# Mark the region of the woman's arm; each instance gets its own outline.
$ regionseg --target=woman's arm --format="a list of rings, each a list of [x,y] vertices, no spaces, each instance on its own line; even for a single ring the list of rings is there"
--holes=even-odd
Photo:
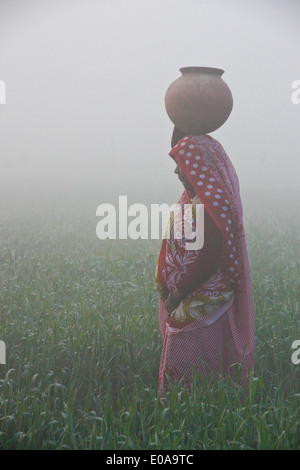
[[[177,308],[183,299],[184,298],[180,292],[175,288],[174,290],[170,292],[168,297],[165,302],[165,308],[167,311],[169,315]]]
[[[178,300],[181,295],[181,300],[187,296],[196,289],[203,283],[212,276],[212,275],[218,268],[221,258],[223,239],[221,232],[216,225],[206,210],[204,212],[204,243],[202,248],[198,251],[196,260],[188,267],[187,271],[181,277],[176,286],[177,292],[175,296]]]

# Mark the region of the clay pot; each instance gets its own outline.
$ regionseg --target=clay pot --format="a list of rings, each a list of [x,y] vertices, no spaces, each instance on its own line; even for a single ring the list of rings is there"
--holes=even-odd
[[[175,80],[169,87],[165,96],[165,104],[168,115],[177,128],[189,135],[200,135],[212,132],[222,126],[229,116],[233,106],[233,100],[231,92],[228,86],[221,77],[225,70],[209,67],[185,67],[180,69],[182,76]]]

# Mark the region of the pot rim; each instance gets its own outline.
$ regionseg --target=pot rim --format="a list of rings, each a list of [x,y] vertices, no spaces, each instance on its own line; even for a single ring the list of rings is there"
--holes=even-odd
[[[222,76],[224,72],[224,70],[219,68],[202,66],[186,66],[188,67],[183,67],[179,69],[182,74],[187,73],[195,72],[199,72],[210,73],[215,75]]]

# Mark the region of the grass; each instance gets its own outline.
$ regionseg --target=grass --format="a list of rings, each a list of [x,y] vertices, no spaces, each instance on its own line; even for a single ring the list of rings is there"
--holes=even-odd
[[[28,211],[22,215],[6,214],[1,220],[0,260],[1,310],[0,339],[6,342],[8,364],[0,366],[0,449],[296,449],[300,448],[299,410],[300,406],[300,367],[291,362],[292,342],[300,338],[299,291],[300,267],[300,225],[293,218],[294,211],[276,212],[270,200],[270,207],[258,208],[249,201],[245,206],[247,240],[256,312],[256,364],[247,397],[234,382],[207,380],[195,386],[189,395],[179,384],[170,389],[163,402],[158,398],[157,384],[161,345],[157,316],[158,304],[154,281],[154,271],[159,248],[158,241],[99,241],[95,235],[96,220],[77,213],[67,215],[58,209],[48,212]]]

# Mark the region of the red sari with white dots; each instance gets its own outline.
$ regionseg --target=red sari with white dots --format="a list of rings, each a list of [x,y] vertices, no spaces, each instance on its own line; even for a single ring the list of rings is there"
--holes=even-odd
[[[212,240],[221,240],[218,247],[219,261],[217,270],[197,286],[192,285],[195,278],[195,263],[198,263],[199,279],[203,273],[203,259],[205,259],[205,250],[211,250],[211,243],[206,243],[196,256],[195,262],[182,267],[185,281],[192,272],[191,284],[195,292],[217,292],[216,281],[220,289],[231,287],[234,293],[228,302],[218,307],[208,315],[190,322],[178,325],[171,321],[164,307],[164,301],[160,297],[159,306],[159,321],[163,344],[159,376],[159,387],[162,392],[169,382],[177,382],[181,380],[189,387],[193,379],[193,374],[196,370],[202,376],[212,374],[216,377],[234,373],[233,364],[239,365],[241,386],[247,387],[249,373],[254,367],[254,309],[248,257],[243,222],[243,215],[238,177],[230,160],[220,143],[208,135],[200,136],[184,136],[169,154],[177,163],[188,178],[216,229],[211,231]],[[182,285],[182,276],[176,276],[181,282],[173,284],[176,277],[172,271],[172,265],[176,269],[176,262],[170,264],[171,252],[170,241],[165,239],[162,243],[158,264],[158,279],[166,291]],[[174,242],[172,246],[174,261],[178,258],[184,259],[184,246],[181,242],[176,244],[178,257],[174,256]],[[188,193],[186,190],[178,203],[188,202]],[[193,291],[188,295],[193,298]]]

